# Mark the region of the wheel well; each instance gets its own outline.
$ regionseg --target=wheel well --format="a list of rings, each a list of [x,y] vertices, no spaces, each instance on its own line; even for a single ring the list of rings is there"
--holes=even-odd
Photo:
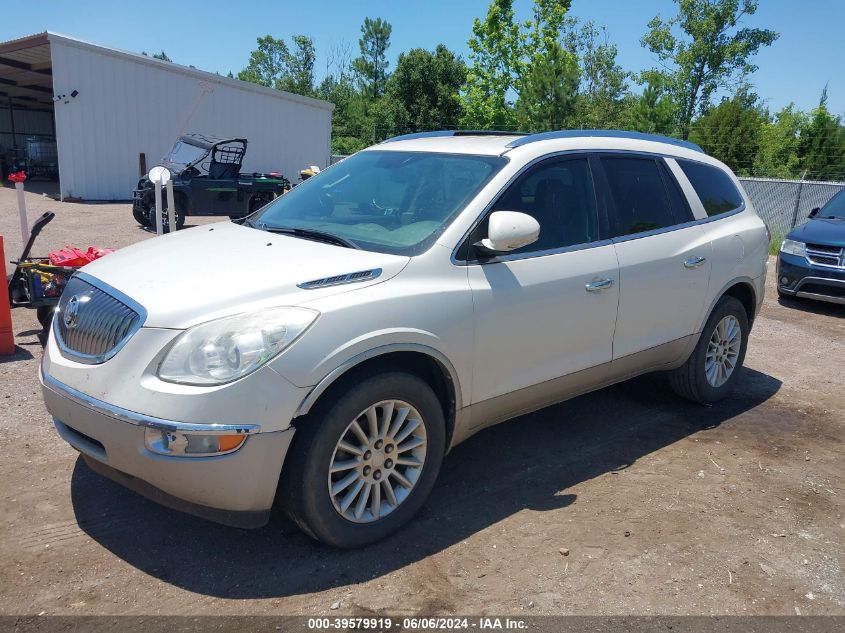
[[[727,289],[723,295],[731,296],[740,301],[745,309],[748,317],[749,324],[753,322],[755,314],[756,302],[755,292],[749,284],[743,282],[739,282]]]
[[[322,400],[331,400],[335,393],[362,378],[370,376],[379,371],[394,370],[407,372],[415,375],[424,380],[433,390],[441,403],[446,423],[446,447],[450,445],[454,429],[456,402],[455,386],[447,369],[436,359],[422,352],[400,351],[386,353],[365,360],[350,368],[337,378],[320,396],[311,408],[312,411]]]

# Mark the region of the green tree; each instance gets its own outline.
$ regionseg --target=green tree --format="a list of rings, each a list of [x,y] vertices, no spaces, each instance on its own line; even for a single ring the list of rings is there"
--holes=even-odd
[[[378,18],[374,20],[367,16],[361,28],[362,36],[359,41],[360,56],[351,63],[356,74],[361,92],[374,99],[379,97],[383,94],[387,79],[387,69],[389,64],[386,58],[386,52],[390,45],[390,39],[392,28],[388,22]]]
[[[598,27],[591,21],[579,26],[577,20],[570,20],[565,39],[567,48],[577,56],[580,69],[580,82],[574,124],[583,128],[611,128],[623,126],[628,93],[628,80],[630,75],[617,62],[618,49],[610,40],[605,27]]]
[[[251,52],[248,65],[237,74],[238,79],[264,86],[308,96],[315,95],[314,78],[315,49],[312,38],[297,34],[292,38],[293,46],[292,52],[284,40],[275,38],[269,35],[257,39],[258,48]]]
[[[730,99],[723,100],[718,106],[712,107],[702,116],[693,123],[689,136],[690,140],[698,144],[709,154],[722,161],[738,174],[747,174],[751,173],[760,142],[761,124],[766,120],[764,115],[754,104],[743,91]]]
[[[315,92],[314,68],[316,55],[314,44],[312,38],[302,35],[295,35],[292,39],[293,45],[285,57],[285,69],[284,76],[277,83],[277,88],[305,96],[313,96]]]
[[[548,53],[530,66],[522,79],[520,95],[516,105],[516,116],[520,128],[529,131],[543,131],[559,129],[567,127],[574,114],[579,82],[579,70],[575,57],[558,44],[554,43],[549,46]]]
[[[286,75],[289,50],[284,40],[273,38],[270,34],[257,39],[258,48],[251,52],[247,67],[238,73],[237,78],[241,80],[268,87],[277,87],[278,83],[282,81]]]
[[[172,59],[167,55],[163,49],[159,53],[155,53],[151,56],[155,59],[158,59],[163,61],[172,62]],[[141,55],[149,56],[146,51],[142,51]]]
[[[645,80],[659,78],[663,80],[678,105],[678,130],[682,138],[688,138],[691,123],[696,114],[702,113],[710,103],[713,94],[720,88],[730,87],[737,75],[747,75],[757,70],[750,60],[761,47],[771,45],[778,37],[778,33],[768,29],[749,28],[741,26],[742,19],[755,13],[758,7],[758,0],[675,0],[678,5],[678,13],[668,20],[657,16],[648,23],[648,31],[640,43],[657,56],[662,68],[648,71],[642,75]],[[678,27],[682,33],[676,35]]]
[[[512,0],[492,0],[484,20],[475,18],[472,29],[473,34],[468,43],[470,51],[469,56],[470,61],[465,89],[462,97],[464,112],[461,125],[477,129],[492,128],[507,129],[515,126],[516,120],[508,95],[514,84],[514,78],[520,67],[520,29],[515,17]]]
[[[660,134],[670,136],[675,133],[677,120],[677,107],[671,96],[658,85],[653,82],[647,83],[641,95],[629,98],[626,109],[627,113],[627,120],[624,127],[640,132]]]
[[[808,119],[806,113],[796,109],[795,104],[791,103],[762,124],[760,131],[760,141],[758,151],[754,161],[754,175],[769,177],[794,178],[801,175],[799,154],[800,132],[807,125]]]
[[[820,180],[833,179],[839,180],[845,178],[845,131],[841,123],[841,117],[832,115],[827,108],[827,86],[822,93],[818,106],[810,114],[809,120],[801,130],[799,140],[799,147],[800,169],[806,170],[807,178]]]
[[[453,128],[458,125],[462,110],[458,94],[466,78],[466,67],[462,60],[441,43],[434,52],[421,49],[413,49],[406,53],[400,54],[396,68],[388,80],[383,101],[384,122],[382,126],[386,134],[391,134],[425,130]]]
[[[542,121],[532,119],[534,113],[566,110],[568,98],[566,89],[547,90],[549,81],[556,77],[570,77],[569,67],[573,67],[574,55],[559,45],[571,0],[534,0],[532,18],[521,24],[516,21],[512,0],[491,0],[484,20],[474,19],[473,34],[468,43],[470,63],[466,85],[462,98],[464,105],[463,124],[468,127],[509,129],[514,127],[519,120],[536,128],[543,125]],[[544,93],[545,104],[538,109],[527,101]],[[512,103],[525,93],[518,115]],[[565,102],[552,103],[562,97]]]

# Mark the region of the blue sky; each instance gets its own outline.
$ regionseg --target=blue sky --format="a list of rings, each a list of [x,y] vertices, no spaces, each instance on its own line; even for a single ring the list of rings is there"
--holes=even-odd
[[[365,17],[382,17],[392,23],[391,69],[399,52],[415,47],[433,48],[440,42],[465,56],[473,18],[485,14],[486,0],[378,0],[253,1],[185,0],[164,3],[121,0],[41,0],[15,3],[14,11],[6,11],[0,23],[0,42],[49,29],[96,43],[137,52],[165,50],[174,61],[209,71],[236,72],[245,65],[257,37],[268,33],[280,38],[302,33],[314,38],[318,53],[318,76],[323,74],[327,52],[333,46],[346,41],[356,54],[360,25]],[[805,110],[816,105],[823,86],[829,82],[829,105],[835,113],[845,114],[845,36],[845,3],[840,0],[804,0],[799,4],[786,0],[761,0],[758,12],[745,22],[748,26],[771,27],[782,34],[778,42],[758,55],[756,62],[760,69],[752,79],[758,93],[774,111],[792,101]],[[654,65],[653,56],[638,44],[649,19],[656,14],[671,15],[675,6],[671,0],[573,0],[571,14],[603,24],[619,48],[619,62],[627,69],[637,71]],[[531,5],[530,0],[516,0],[517,10],[526,18]]]

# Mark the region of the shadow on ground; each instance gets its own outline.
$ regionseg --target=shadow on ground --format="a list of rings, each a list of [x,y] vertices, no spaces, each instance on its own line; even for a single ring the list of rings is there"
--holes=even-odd
[[[16,345],[12,354],[8,355],[0,355],[0,364],[10,363],[20,361],[32,360],[33,356],[31,352],[20,345]]]
[[[298,533],[285,536],[280,516],[260,530],[248,531],[227,528],[163,508],[91,472],[80,457],[72,477],[72,500],[77,522],[98,543],[143,572],[193,592],[232,599],[279,597],[313,592],[372,579],[439,552],[525,508],[549,512],[579,502],[567,490],[579,483],[627,467],[642,457],[697,432],[731,421],[733,425],[760,424],[753,409],[773,396],[781,386],[779,379],[745,368],[737,384],[736,395],[712,407],[695,406],[672,395],[662,375],[645,376],[505,423],[480,433],[453,450],[447,458],[432,496],[421,512],[396,535],[370,547],[354,551],[339,551],[322,546]]]
[[[778,297],[778,303],[783,307],[819,315],[845,318],[845,305],[838,304],[821,301],[800,298],[786,297]]]

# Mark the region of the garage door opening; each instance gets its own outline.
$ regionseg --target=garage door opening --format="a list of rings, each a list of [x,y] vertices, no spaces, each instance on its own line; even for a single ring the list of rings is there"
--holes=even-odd
[[[60,190],[54,107],[54,95],[50,44],[46,32],[21,39],[0,43],[0,173],[4,186],[8,186],[6,178],[9,171],[24,169],[28,174],[27,190],[57,197]]]

